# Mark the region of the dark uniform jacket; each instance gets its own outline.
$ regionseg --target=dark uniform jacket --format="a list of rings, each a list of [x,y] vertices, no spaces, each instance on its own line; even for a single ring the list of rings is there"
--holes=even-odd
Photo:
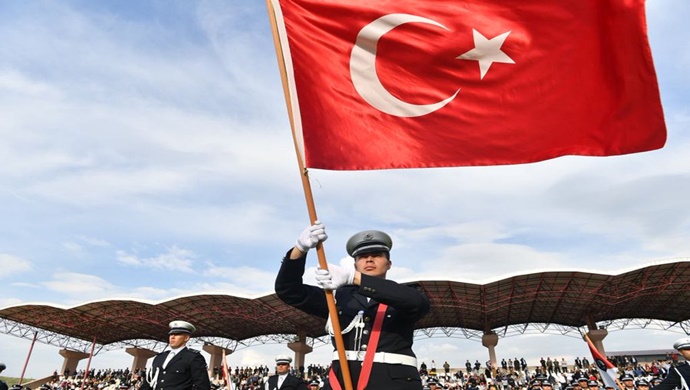
[[[336,290],[335,297],[341,328],[345,329],[361,309],[364,313],[364,329],[361,343],[363,351],[368,343],[379,302],[389,305],[383,321],[377,351],[406,355],[411,357],[415,356],[412,350],[414,324],[430,311],[430,303],[427,297],[413,286],[402,285],[390,280],[362,275],[360,286],[342,286]],[[275,283],[275,290],[278,296],[283,302],[307,313],[327,319],[329,314],[326,298],[323,290],[319,287],[302,284],[302,276],[305,269],[306,255],[299,259],[289,260],[289,251],[283,261]],[[421,389],[422,385],[417,367],[399,364],[378,363],[374,362],[366,390],[396,390]],[[349,361],[349,368],[352,378],[353,387],[356,388],[362,361]],[[352,331],[342,336],[346,350],[351,351],[356,350],[354,337],[356,332]],[[334,360],[332,366],[340,382],[340,386],[344,389],[339,360]],[[331,388],[327,383],[324,389]],[[368,303],[367,298],[372,298]]]
[[[0,390],[8,390],[8,386],[4,381],[0,380]]]
[[[139,390],[186,390],[190,389],[197,390],[210,390],[210,383],[206,361],[199,351],[184,347],[168,363],[164,370],[162,366],[169,352],[165,351],[159,354],[154,358],[151,369],[147,374]],[[154,383],[148,383],[152,379],[158,372],[157,381]]]
[[[666,377],[661,383],[654,387],[650,390],[672,390],[675,388],[683,389],[681,378],[681,375],[684,379],[686,384],[690,386],[690,363],[687,362],[679,364],[669,367],[669,371]]]
[[[279,376],[275,375],[269,377],[267,383],[268,387],[266,388],[269,390],[307,390],[307,386],[305,381],[299,378],[289,374],[288,373],[280,388],[277,387]]]

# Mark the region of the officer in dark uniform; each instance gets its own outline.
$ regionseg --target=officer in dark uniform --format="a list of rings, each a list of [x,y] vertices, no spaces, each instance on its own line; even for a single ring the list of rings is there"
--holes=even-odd
[[[659,384],[653,387],[651,390],[671,390],[675,388],[683,389],[687,389],[690,384],[690,337],[685,337],[675,341],[673,346],[686,360],[685,362],[676,364],[671,366],[665,379]]]
[[[307,390],[306,382],[302,379],[292,375],[290,372],[292,358],[285,355],[280,355],[275,358],[276,364],[276,374],[269,377],[265,386],[265,390]]]
[[[588,390],[601,390],[601,388],[599,382],[595,380],[591,380],[587,382],[587,386]]]
[[[638,379],[636,382],[636,386],[637,390],[649,390],[650,388],[650,383],[645,379]]]
[[[8,390],[8,385],[4,381],[0,380],[0,390]],[[6,365],[5,364],[0,362],[0,373],[6,369]]]
[[[210,382],[205,359],[198,350],[187,348],[186,344],[195,328],[191,323],[184,321],[172,321],[169,325],[169,345],[171,349],[158,354],[153,361],[152,366],[146,374],[142,384],[139,390],[211,390]]]
[[[314,379],[309,382],[309,390],[319,390],[319,389],[321,385],[320,381],[316,379]]]
[[[275,291],[282,301],[304,312],[327,319],[329,314],[326,298],[323,289],[335,290],[335,297],[353,387],[357,388],[365,355],[369,348],[369,339],[374,329],[378,310],[381,304],[387,305],[381,326],[379,340],[374,352],[370,375],[366,384],[366,390],[422,390],[422,384],[415,355],[412,350],[414,324],[430,311],[430,301],[416,286],[402,285],[386,279],[386,273],[391,268],[390,253],[392,242],[390,236],[384,232],[371,230],[359,232],[351,237],[346,244],[347,253],[354,258],[354,270],[330,264],[327,270],[317,269],[316,280],[322,288],[303,284],[302,280],[308,250],[327,239],[324,225],[317,221],[313,226],[307,228],[299,237],[296,244],[285,256],[275,283]],[[329,377],[324,389],[343,389],[341,366],[335,351]]]
[[[529,388],[532,390],[541,390],[541,388],[542,384],[540,379],[538,378],[534,378],[529,384]]]
[[[624,388],[620,390],[635,390],[634,381],[634,379],[632,375],[628,374],[624,374],[621,378],[621,380],[623,387]]]

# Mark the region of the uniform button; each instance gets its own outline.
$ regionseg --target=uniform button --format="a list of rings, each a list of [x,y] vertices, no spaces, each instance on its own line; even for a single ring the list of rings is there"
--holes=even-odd
[[[364,321],[367,322],[371,321],[370,320],[370,317],[364,317]]]
[[[365,344],[364,343],[361,347],[362,350],[366,350],[367,349],[367,345]]]
[[[363,330],[363,334],[367,335],[368,333],[369,335],[369,330],[365,330],[367,329]]]

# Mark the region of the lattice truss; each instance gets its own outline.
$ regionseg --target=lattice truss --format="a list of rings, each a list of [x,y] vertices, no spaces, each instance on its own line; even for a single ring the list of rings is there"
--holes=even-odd
[[[36,335],[36,341],[45,344],[52,345],[57,347],[86,353],[90,352],[93,342],[61,334],[0,318],[0,333],[6,334],[30,340]],[[216,337],[199,337],[190,339],[189,346],[199,347],[210,344],[236,351],[256,345],[269,344],[286,344],[296,340],[299,336],[292,334],[275,334],[271,335],[263,335],[240,341]],[[105,344],[95,343],[94,354],[133,347],[147,349],[159,352],[164,350],[168,346],[167,342],[157,340],[134,339]],[[330,339],[325,337],[312,338],[308,336],[305,340],[306,344],[314,348],[330,343]]]
[[[455,281],[423,281],[413,283],[429,297],[432,307],[430,313],[415,324],[415,338],[454,337],[479,340],[485,333],[496,333],[500,338],[531,333],[546,333],[577,337],[593,327],[604,328],[611,331],[634,328],[652,328],[690,334],[690,259],[656,264],[616,275],[610,275],[582,272],[543,272],[514,276],[482,285]],[[168,322],[174,319],[188,320],[198,326],[192,344],[211,344],[237,351],[257,344],[284,343],[302,339],[314,348],[331,343],[324,330],[324,319],[308,315],[285,304],[274,294],[252,299],[225,295],[206,294],[179,298],[154,304],[125,300],[97,301],[66,309],[47,305],[21,305],[0,309],[0,332],[28,339],[35,337],[38,342],[87,353],[95,339],[95,353],[134,346],[161,352],[167,344]]]

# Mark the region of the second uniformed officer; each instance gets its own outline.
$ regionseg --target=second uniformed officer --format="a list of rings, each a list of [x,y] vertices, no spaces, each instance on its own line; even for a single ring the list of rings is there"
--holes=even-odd
[[[0,390],[8,390],[8,386],[4,381],[0,380]],[[0,373],[5,370],[6,366],[5,364],[0,362]]]
[[[690,337],[685,337],[677,340],[672,346],[683,355],[686,361],[669,367],[669,371],[665,379],[659,384],[653,387],[651,390],[670,390],[679,388],[682,389],[688,389],[690,384]]]
[[[414,324],[430,311],[430,301],[417,287],[399,284],[386,278],[387,271],[391,268],[390,252],[393,240],[385,232],[371,230],[359,232],[351,237],[346,244],[347,253],[354,258],[354,268],[344,268],[329,264],[328,270],[317,270],[316,278],[321,288],[304,284],[302,280],[308,250],[327,238],[323,224],[317,222],[302,233],[295,246],[286,254],[275,282],[276,295],[286,303],[303,311],[327,319],[330,315],[323,289],[335,290],[335,296],[351,378],[354,388],[372,390],[422,390],[422,383],[417,367],[417,361],[412,349]],[[334,352],[329,378],[323,389],[344,389],[338,354]]]
[[[186,347],[187,343],[195,329],[191,323],[184,321],[172,321],[169,325],[169,345],[171,349],[158,354],[154,359],[151,367],[147,373],[140,390],[210,390],[210,381],[205,360],[200,352]]]
[[[268,378],[265,387],[266,390],[307,390],[307,386],[305,381],[291,374],[290,373],[292,358],[285,355],[280,355],[275,358],[276,364],[276,374]]]

